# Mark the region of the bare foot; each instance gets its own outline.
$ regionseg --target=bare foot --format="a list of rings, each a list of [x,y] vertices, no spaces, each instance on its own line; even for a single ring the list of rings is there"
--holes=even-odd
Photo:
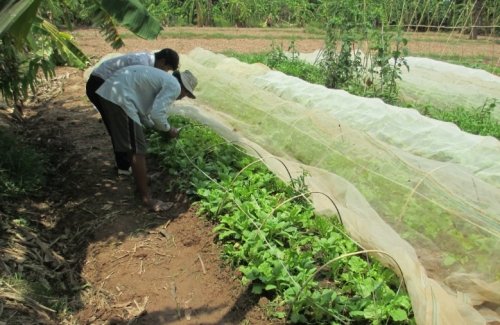
[[[147,204],[148,209],[153,212],[161,212],[169,210],[173,206],[173,202],[165,202],[158,200],[151,200],[149,204]]]

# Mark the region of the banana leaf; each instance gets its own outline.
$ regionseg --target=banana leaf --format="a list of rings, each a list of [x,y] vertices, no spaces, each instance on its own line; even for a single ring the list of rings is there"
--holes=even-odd
[[[120,24],[125,27],[140,37],[147,39],[154,39],[158,36],[162,29],[161,24],[149,14],[145,7],[137,0],[116,0],[112,1],[106,0],[102,0],[100,3],[103,10],[104,10]]]
[[[32,22],[36,14],[41,1],[42,0],[8,0],[0,5],[0,37],[4,36],[4,34],[9,34],[15,40],[17,45],[20,45],[30,30]]]
[[[37,18],[33,25],[36,28],[43,34],[49,36],[56,48],[57,48],[58,52],[69,65],[75,67],[82,69],[86,67],[89,61],[88,57],[83,53],[73,41],[73,38],[71,34],[59,31],[56,26],[55,26],[48,21],[37,17]]]

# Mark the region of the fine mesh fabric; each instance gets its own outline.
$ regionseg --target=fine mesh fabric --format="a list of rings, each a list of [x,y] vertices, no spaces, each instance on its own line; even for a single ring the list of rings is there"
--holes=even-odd
[[[500,123],[500,77],[483,70],[471,68],[427,58],[415,57],[408,57],[407,62],[410,67],[410,71],[403,69],[402,73],[401,92],[403,97],[406,101],[415,103],[419,105],[431,104],[446,110],[455,107],[460,107],[471,110],[481,109],[486,104],[493,102],[498,103],[492,112],[492,116]]]
[[[496,138],[472,135],[461,131],[454,125],[424,117],[414,110],[387,105],[380,100],[358,97],[341,90],[333,90],[273,71],[261,64],[248,64],[199,48],[181,56],[182,67],[193,72],[199,81],[195,94],[196,100],[183,100],[176,103],[176,112],[203,123],[227,139],[248,148],[248,153],[263,158],[269,169],[285,180],[289,180],[289,172],[296,178],[307,172],[306,183],[311,191],[324,193],[311,195],[316,209],[320,213],[334,216],[337,211],[325,194],[334,201],[349,235],[364,248],[385,251],[378,258],[404,277],[418,324],[482,324],[500,320],[498,309],[500,302],[500,168],[500,143]]]
[[[193,71],[199,80],[196,101],[178,104],[180,113],[204,123],[228,139],[248,144],[250,154],[258,152],[272,171],[286,179],[288,175],[274,157],[284,161],[295,177],[307,170],[307,182],[311,190],[326,193],[340,208],[342,219],[350,235],[365,248],[383,250],[393,258],[379,256],[389,265],[401,268],[419,324],[482,324],[496,315],[494,311],[483,303],[498,305],[500,246],[499,242],[500,180],[500,144],[495,138],[472,135],[461,131],[454,125],[426,118],[414,110],[390,106],[377,99],[366,99],[306,82],[269,69],[261,64],[249,64],[201,49],[196,49],[181,57],[183,67]],[[330,201],[322,195],[314,195],[313,199],[318,212],[335,212]]]
[[[492,117],[500,122],[500,77],[483,70],[463,66],[423,57],[404,57],[410,69],[401,68],[401,79],[398,84],[400,88],[400,97],[406,102],[422,107],[430,105],[444,111],[459,107],[466,110],[473,111],[482,110],[491,103],[497,103],[492,112]],[[322,49],[309,53],[299,53],[297,58],[311,64],[319,64],[323,57]],[[363,53],[357,49],[357,54],[363,57]],[[286,55],[292,56],[291,52]]]

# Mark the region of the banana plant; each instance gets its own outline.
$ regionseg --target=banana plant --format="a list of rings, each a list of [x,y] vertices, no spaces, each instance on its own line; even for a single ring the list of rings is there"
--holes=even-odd
[[[18,44],[27,35],[30,30],[31,23],[36,15],[39,6],[42,0],[8,0],[0,4],[0,37],[4,37],[4,34],[9,34]]]
[[[124,43],[118,31],[118,26],[123,26],[140,37],[147,39],[153,39],[158,36],[162,28],[161,24],[153,18],[138,0],[116,0],[112,1],[100,0],[47,0],[43,2],[39,0],[5,0],[0,3],[0,75],[0,90],[4,100],[8,102],[13,101],[14,106],[22,106],[22,99],[26,97],[28,90],[36,90],[38,72],[42,71],[45,79],[54,74],[55,64],[65,63],[71,66],[82,68],[86,66],[89,60],[74,42],[71,34],[61,31],[46,17],[48,12],[52,15],[59,15],[69,12],[76,16],[82,13],[73,11],[77,3],[89,9],[89,17],[94,24],[99,27],[105,39],[115,49],[120,48]]]

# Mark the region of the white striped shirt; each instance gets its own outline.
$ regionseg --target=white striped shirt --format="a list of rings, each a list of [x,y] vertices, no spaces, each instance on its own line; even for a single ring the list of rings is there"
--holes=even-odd
[[[114,73],[120,69],[127,66],[138,65],[150,66],[153,67],[155,62],[155,57],[153,53],[145,52],[138,52],[136,53],[131,53],[118,56],[104,61],[93,70],[92,75],[99,77],[104,80],[108,79]]]
[[[168,121],[168,111],[174,102],[179,96],[181,91],[181,87],[177,79],[171,74],[157,68],[141,65],[134,65],[120,69],[107,79],[101,87],[95,92],[101,97],[121,107],[132,120],[146,127],[151,127],[161,131],[169,131],[171,127]]]

